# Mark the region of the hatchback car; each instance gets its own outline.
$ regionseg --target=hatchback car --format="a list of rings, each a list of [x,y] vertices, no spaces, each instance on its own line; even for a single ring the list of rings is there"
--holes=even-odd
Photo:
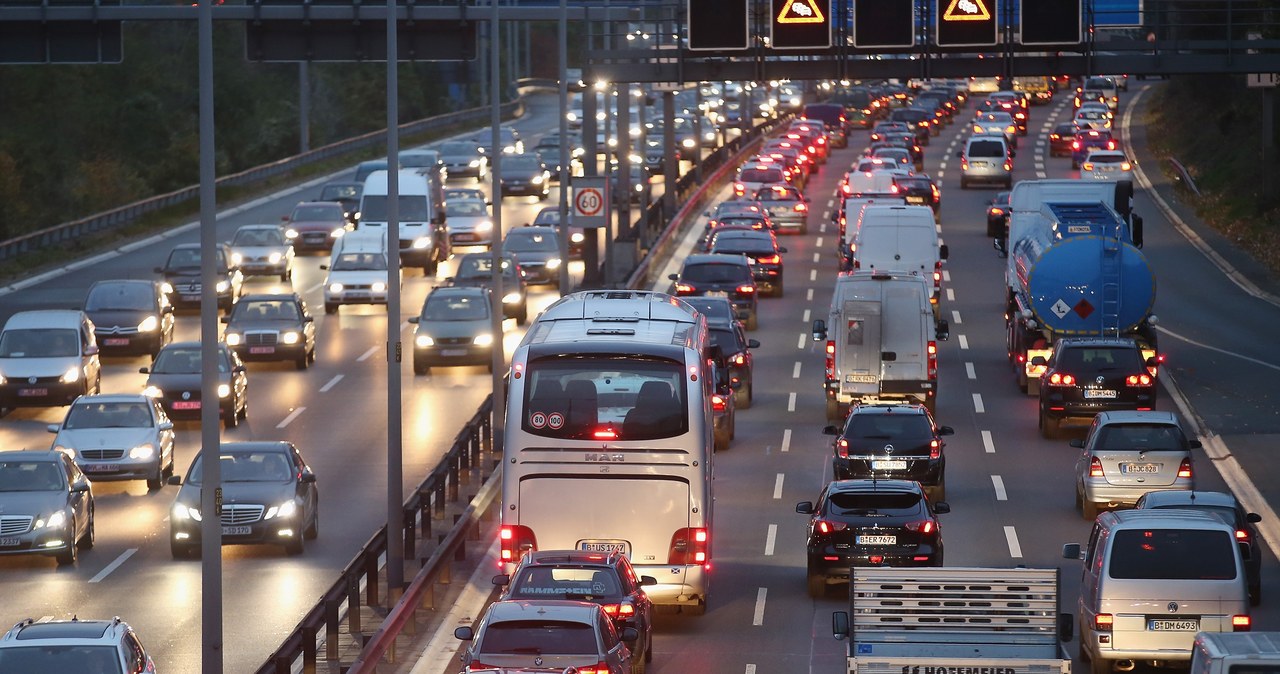
[[[549,284],[559,288],[560,282],[560,270],[562,262],[557,228],[543,226],[537,227],[532,226],[510,229],[503,241],[503,251],[515,255],[527,283]]]
[[[108,620],[84,620],[74,617],[69,620],[36,620],[30,617],[18,623],[0,638],[0,672],[75,672],[83,674],[155,674],[155,665],[131,627],[118,617]]]
[[[534,226],[548,226],[555,227],[559,232],[566,233],[569,238],[568,244],[569,256],[570,260],[581,260],[585,241],[585,234],[583,228],[573,225],[570,219],[569,227],[562,227],[560,222],[559,207],[545,207],[538,211],[533,220],[529,225]],[[572,211],[568,214],[572,219]]]
[[[330,251],[337,240],[353,229],[354,225],[348,216],[348,210],[341,201],[315,201],[298,203],[289,215],[283,217],[286,235],[297,251],[313,250]]]
[[[427,374],[432,366],[484,365],[492,372],[494,336],[490,316],[490,290],[484,287],[441,286],[433,289],[426,298],[420,314],[409,318],[409,322],[416,325],[413,345],[413,370],[416,375]]]
[[[199,307],[202,300],[201,263],[201,247],[199,243],[178,244],[170,253],[164,265],[154,268],[155,273],[162,275],[165,290],[176,307]],[[217,278],[215,290],[218,309],[229,311],[242,292],[243,274],[234,260],[229,245],[218,244],[215,251],[215,274]]]
[[[1070,123],[1063,123],[1054,127],[1048,138],[1049,144],[1049,153],[1051,157],[1064,156],[1069,156],[1071,153],[1071,144],[1076,133],[1076,128],[1074,124]]]
[[[1110,130],[1114,124],[1111,112],[1103,105],[1095,103],[1087,103],[1074,113],[1072,122],[1077,130]]]
[[[893,182],[897,194],[901,194],[906,205],[927,205],[934,211],[935,221],[940,222],[941,218],[940,212],[941,194],[937,184],[929,175],[920,173],[908,176],[894,176]]]
[[[79,551],[91,549],[94,544],[94,499],[89,480],[68,455],[48,450],[24,450],[0,453],[0,556],[35,554],[54,556],[59,566],[77,563]]]
[[[749,163],[738,170],[733,183],[734,197],[741,198],[753,199],[755,194],[763,187],[790,182],[788,174],[783,167],[766,163]]]
[[[1261,575],[1262,556],[1260,539],[1256,524],[1262,520],[1260,515],[1246,511],[1237,498],[1230,493],[1211,491],[1152,491],[1140,497],[1135,505],[1135,509],[1169,509],[1206,511],[1217,516],[1235,528],[1235,539],[1239,545],[1248,581],[1249,604],[1256,606],[1260,604],[1262,596]]]
[[[1080,167],[1080,179],[1085,180],[1111,181],[1124,180],[1131,180],[1134,163],[1128,159],[1123,151],[1096,149],[1089,152],[1085,160]]]
[[[504,157],[501,162],[501,196],[520,195],[535,196],[544,201],[549,195],[550,181],[551,175],[549,169],[537,154],[517,154]]]
[[[316,330],[314,319],[305,302],[297,293],[281,294],[256,294],[242,297],[228,316],[221,318],[226,327],[222,339],[243,361],[292,361],[299,370],[305,369],[316,360]]]
[[[635,628],[639,636],[633,649],[633,660],[652,661],[653,604],[642,588],[658,584],[654,577],[637,575],[626,555],[619,552],[598,552],[578,550],[537,550],[525,555],[511,574],[500,574],[493,578],[494,584],[503,588],[500,600],[520,600],[557,599],[592,602],[601,605],[619,633],[627,627]]]
[[[281,282],[289,282],[292,278],[295,254],[292,242],[288,240],[284,231],[277,225],[264,224],[260,225],[246,225],[239,228],[228,243],[231,249],[231,259],[233,264],[239,266],[242,273],[248,275],[268,275],[277,276]]]
[[[292,443],[281,441],[223,442],[218,449],[221,478],[222,502],[220,515],[222,544],[282,544],[289,555],[302,554],[305,540],[315,540],[319,530],[319,499],[315,474]],[[204,451],[195,456],[184,481],[180,476],[172,476],[169,483],[181,486],[170,512],[170,539],[172,556],[178,560],[200,552],[202,520],[201,497]]]
[[[173,340],[175,324],[174,309],[160,283],[155,280],[99,280],[90,287],[84,305],[84,312],[94,325],[94,332],[101,355],[145,354],[154,357],[161,347]]]
[[[1140,497],[1151,491],[1189,491],[1195,489],[1192,450],[1200,447],[1200,442],[1186,437],[1175,415],[1165,411],[1100,412],[1094,419],[1085,438],[1072,440],[1070,445],[1082,450],[1077,459],[1075,471],[1076,505],[1086,520],[1093,521],[1100,510],[1134,506]]]
[[[143,394],[158,400],[171,419],[199,420],[201,416],[202,399],[201,376],[201,342],[175,342],[163,348],[151,366],[140,368],[139,372],[148,375]],[[226,428],[232,428],[247,417],[247,378],[246,369],[239,356],[224,342],[217,344],[218,356],[218,375],[217,392],[219,400],[219,414]]]
[[[972,132],[979,135],[983,134],[990,135],[1003,135],[1008,145],[1012,148],[1017,148],[1019,136],[1017,127],[1012,115],[1006,112],[987,112],[975,117],[972,123]]]
[[[447,200],[445,207],[447,215],[446,224],[451,245],[456,246],[482,245],[488,248],[493,242],[493,222],[488,202],[481,199],[458,199]]]
[[[787,252],[787,248],[778,245],[775,235],[771,232],[763,230],[743,230],[723,228],[714,232],[708,246],[708,252],[714,254],[742,255],[747,257],[751,267],[753,277],[760,292],[766,292],[773,297],[782,297],[784,292],[784,270],[782,254]]]
[[[826,426],[823,433],[834,436],[832,464],[834,477],[838,480],[853,478],[902,479],[921,483],[933,500],[944,500],[946,491],[944,442],[941,437],[954,434],[952,427],[936,425],[931,414],[923,404],[865,404],[853,406],[842,427]]]
[[[736,407],[745,409],[751,407],[753,396],[753,374],[754,360],[750,350],[759,348],[760,344],[759,340],[747,338],[741,322],[731,317],[727,319],[717,315],[708,314],[707,319],[709,336],[714,349],[718,349],[734,392]],[[702,312],[701,306],[710,301],[724,301],[719,298],[688,298],[690,302]]]
[[[78,396],[101,391],[101,364],[95,336],[95,327],[84,312],[75,310],[35,310],[18,312],[8,318],[0,335],[0,408],[68,405]]]
[[[567,668],[604,674],[628,674],[633,671],[633,656],[627,644],[634,644],[639,638],[639,631],[629,626],[619,631],[600,605],[581,601],[540,599],[497,601],[490,605],[475,628],[466,626],[455,629],[455,637],[469,643],[460,655],[465,673],[532,666],[563,670]]]
[[[518,325],[525,325],[528,320],[528,292],[523,273],[515,257],[504,253],[501,265],[502,287],[503,294],[502,301],[504,317],[516,319]],[[493,280],[493,261],[490,253],[469,253],[458,258],[456,274],[446,280],[453,286],[490,287]]]
[[[996,182],[1004,185],[1005,189],[1012,189],[1012,159],[1015,153],[1007,144],[1003,135],[977,135],[969,138],[965,145],[965,149],[956,154],[961,161],[960,187],[965,190],[972,182]]]
[[[69,455],[92,481],[146,480],[148,490],[155,491],[162,487],[166,478],[173,473],[175,461],[175,438],[174,425],[157,401],[139,394],[102,394],[79,397],[69,408],[63,422],[47,426],[48,431],[55,434],[52,449]]]
[[[354,225],[358,224],[360,199],[363,191],[363,184],[352,182],[335,182],[326,184],[322,189],[318,201],[331,202],[341,203],[347,223]]]
[[[809,201],[797,187],[790,185],[771,185],[756,191],[754,199],[758,202],[769,221],[773,223],[778,231],[791,230],[802,236],[808,232],[807,223],[809,212]]]
[[[758,289],[749,260],[744,255],[696,254],[687,256],[679,273],[670,275],[676,295],[681,297],[707,295],[714,297],[726,297],[733,303],[737,317],[744,322],[748,330],[756,329],[758,321]]]
[[[1135,340],[1124,338],[1064,338],[1056,342],[1048,361],[1042,356],[1033,357],[1032,364],[1047,366],[1039,381],[1039,426],[1044,437],[1052,439],[1058,436],[1064,424],[1083,421],[1091,422],[1095,415],[1103,411],[1150,410],[1155,409],[1157,381],[1147,368],[1156,366],[1155,358],[1144,359],[1142,348]]]
[[[802,501],[796,505],[797,513],[810,515],[806,547],[808,592],[814,598],[825,596],[829,583],[847,581],[852,566],[942,566],[944,550],[940,526],[936,515],[950,512],[949,504],[941,501],[931,502],[918,482],[903,480],[857,480],[834,480],[823,489],[816,502]]]

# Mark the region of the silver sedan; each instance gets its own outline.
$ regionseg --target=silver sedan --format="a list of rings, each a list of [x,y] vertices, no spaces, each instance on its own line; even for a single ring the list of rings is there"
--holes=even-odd
[[[92,481],[111,481],[145,479],[149,490],[159,490],[167,477],[173,473],[175,433],[172,422],[158,402],[141,394],[82,395],[71,404],[62,423],[48,425],[48,432],[56,434],[52,448],[69,455]]]

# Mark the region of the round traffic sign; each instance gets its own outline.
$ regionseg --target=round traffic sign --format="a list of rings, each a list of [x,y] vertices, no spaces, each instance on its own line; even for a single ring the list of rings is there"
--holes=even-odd
[[[574,204],[576,214],[583,217],[593,217],[601,214],[604,204],[604,198],[602,192],[599,188],[590,187],[576,189],[574,196]]]

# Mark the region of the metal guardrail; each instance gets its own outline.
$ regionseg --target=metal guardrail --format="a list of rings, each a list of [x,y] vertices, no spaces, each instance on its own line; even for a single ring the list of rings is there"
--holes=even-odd
[[[143,216],[198,199],[199,185],[194,185],[83,218],[26,234],[0,242],[0,263],[25,254],[71,242],[87,235],[118,229],[133,223]],[[216,179],[217,188],[250,185],[289,173],[300,168],[352,152],[380,145],[386,140],[386,130],[378,130]],[[400,126],[401,133],[408,135],[422,133],[467,123],[487,124],[491,110],[487,105],[405,123]],[[502,115],[506,117],[518,113],[524,103],[518,99],[502,105]]]
[[[1167,159],[1175,173],[1175,177],[1179,185],[1187,189],[1197,197],[1201,197],[1201,193],[1196,185],[1194,180],[1187,168],[1173,156]]]
[[[319,659],[334,663],[340,659],[340,642],[344,611],[349,635],[362,635],[361,607],[381,605],[379,586],[379,559],[387,550],[387,532],[385,524],[366,544],[346,567],[339,578],[305,616],[294,630],[258,670],[256,674],[289,674],[300,658],[304,674],[316,674]],[[447,507],[460,501],[461,486],[472,483],[473,474],[478,472],[482,480],[500,468],[500,461],[493,457],[492,396],[488,396],[456,437],[452,446],[436,467],[404,503],[404,551],[413,554],[418,536],[426,539],[432,535],[435,522],[445,517]],[[462,517],[438,545],[412,586],[418,593],[412,606],[421,605],[424,595],[447,568],[442,562],[452,560],[457,553],[465,554],[464,537],[474,524],[477,508],[474,502],[463,511]],[[481,491],[491,503],[494,497],[492,485],[486,484]],[[360,588],[361,580],[365,585],[363,605]],[[386,622],[378,633],[386,631]],[[429,576],[431,584],[422,579]]]

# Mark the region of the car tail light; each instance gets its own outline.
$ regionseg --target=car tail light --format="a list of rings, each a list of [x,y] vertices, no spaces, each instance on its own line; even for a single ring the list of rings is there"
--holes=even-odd
[[[1004,212],[1002,208],[996,207],[991,207],[990,211],[990,215],[1001,216]]]
[[[1125,161],[1121,163],[1121,169],[1124,171],[1128,171],[1132,169],[1132,166],[1130,162],[1126,161]]]
[[[1097,631],[1110,632],[1112,629],[1114,618],[1112,614],[1106,613],[1100,613],[1095,615],[1094,626]]]
[[[1016,133],[1016,126],[1012,125],[1011,125],[1007,127],[1006,126],[1005,132],[1008,133]]]
[[[1078,141],[1073,141],[1072,144],[1072,149],[1075,150],[1079,150],[1082,144]]]
[[[688,284],[682,283],[676,283],[676,289],[677,295],[684,295],[693,293],[695,290],[694,286]]]
[[[668,564],[675,565],[704,564],[709,561],[709,534],[706,528],[683,528],[676,531],[672,536],[669,551]]]
[[[936,184],[931,185],[931,191],[933,196],[933,200],[937,203],[940,199],[940,190]]]
[[[1011,161],[1010,161],[1006,159],[1004,163],[1003,164],[1003,168],[1007,171],[1012,170],[1012,166]]]
[[[817,520],[814,524],[815,529],[822,534],[828,534],[838,531],[842,531],[846,529],[848,525],[846,523],[823,520]]]
[[[1049,380],[1050,385],[1061,386],[1075,386],[1075,380],[1074,375],[1058,373],[1056,372],[1050,375]]]
[[[847,459],[849,457],[848,452],[848,441],[844,438],[839,438],[835,444],[835,449],[836,453],[839,458]]]
[[[1235,536],[1236,540],[1240,543],[1250,543],[1250,535],[1248,531],[1243,529],[1237,529],[1235,532]]]
[[[936,341],[930,340],[927,346],[928,361],[927,364],[927,374],[929,379],[936,379],[937,375],[937,352]]]
[[[1056,133],[1054,133],[1049,136],[1050,141],[1054,141],[1062,139],[1060,135]]]
[[[1142,373],[1144,374],[1130,375],[1126,377],[1126,384],[1129,386],[1150,386],[1152,382],[1151,376],[1146,373]]]
[[[727,410],[727,403],[724,395],[715,394],[711,398],[712,409],[716,412],[723,412]]]
[[[795,205],[794,210],[798,212],[807,212],[808,208],[806,203],[799,202]]]
[[[923,520],[919,521],[909,522],[904,525],[907,530],[917,532],[923,534],[931,534],[937,532],[937,526],[935,520]]]
[[[735,193],[740,196],[745,193],[745,184],[741,183],[735,183],[734,186]]]
[[[935,438],[930,441],[930,446],[929,459],[934,460],[939,459],[941,455],[941,442]]]
[[[961,160],[961,169],[963,170],[967,170],[969,165],[967,159],[967,158],[962,157]]]
[[[1190,459],[1183,459],[1179,467],[1177,474],[1177,478],[1182,478],[1189,479],[1193,477],[1192,467]]]
[[[1104,473],[1102,465],[1099,458],[1095,457],[1091,460],[1089,476],[1092,477],[1104,477]]]
[[[737,287],[736,291],[741,294],[754,294],[756,291],[756,287],[753,285],[748,285],[744,284]]]
[[[606,604],[602,606],[605,613],[611,618],[627,618],[635,615],[635,609],[633,605],[626,603],[618,604]]]
[[[1082,170],[1088,171],[1092,171],[1094,166],[1092,162],[1086,162],[1082,164]]]
[[[525,553],[536,549],[536,539],[531,529],[521,525],[503,525],[500,530],[500,552],[499,565],[516,562]]]
[[[733,356],[732,360],[733,364],[741,366],[746,364],[746,356],[740,353]]]
[[[1247,615],[1234,615],[1232,618],[1232,629],[1236,632],[1247,632],[1251,630],[1251,616]]]
[[[776,254],[772,255],[762,256],[756,258],[757,263],[764,264],[779,264],[781,261],[780,255]]]
[[[1117,146],[1115,140],[1111,140],[1107,142],[1107,149],[1110,150],[1115,150]]]
[[[609,674],[611,670],[607,661],[601,661],[593,666],[581,667],[583,666],[576,667],[576,672],[579,674]],[[502,668],[494,668],[498,670]]]

